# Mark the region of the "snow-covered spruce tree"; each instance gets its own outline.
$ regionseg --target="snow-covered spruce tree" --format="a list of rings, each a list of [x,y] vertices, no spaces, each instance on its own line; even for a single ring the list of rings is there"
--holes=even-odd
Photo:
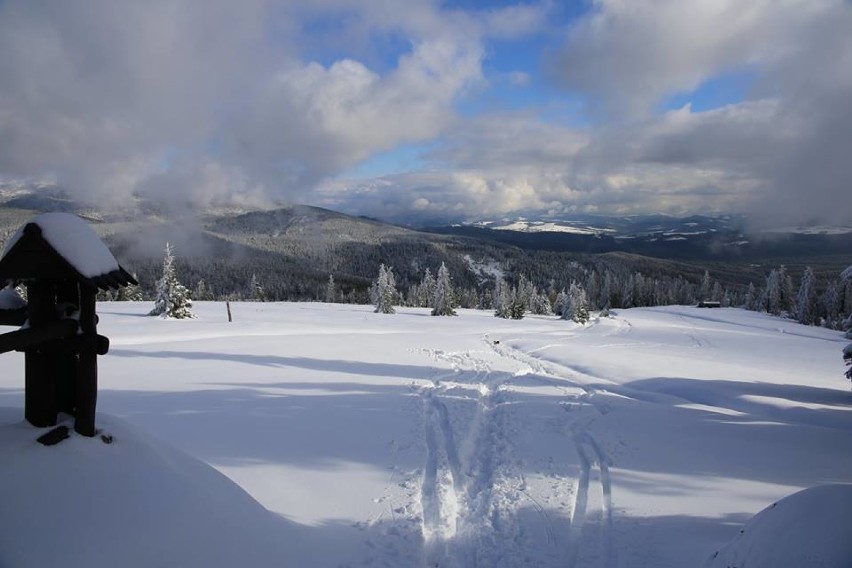
[[[556,316],[562,317],[568,310],[570,303],[568,295],[563,288],[558,294],[555,301],[553,305],[553,311]]]
[[[781,265],[780,267],[771,271],[767,279],[766,290],[766,310],[774,315],[791,314],[795,312],[795,298],[793,292],[792,278],[787,274],[785,265]]]
[[[191,311],[192,302],[189,291],[177,279],[174,266],[173,250],[169,243],[166,243],[163,265],[163,274],[157,283],[157,294],[154,307],[148,315],[159,316],[165,318],[183,319],[195,317]]]
[[[427,307],[434,308],[435,295],[437,283],[429,268],[427,267],[421,283],[418,289],[417,300],[419,307]]]
[[[262,302],[266,300],[266,294],[257,277],[256,274],[252,274],[251,278],[246,295],[249,300]]]
[[[523,304],[525,312],[531,310],[531,299],[534,292],[534,288],[531,282],[523,275],[521,274],[516,291],[516,295],[517,301]]]
[[[589,319],[588,303],[585,290],[576,282],[573,282],[569,288],[568,295],[568,308],[563,312],[562,319],[569,319],[575,322],[583,324],[587,323]]]
[[[604,282],[601,288],[598,306],[601,309],[608,309],[612,307],[612,293],[614,289],[613,277],[611,272],[607,271],[604,278]]]
[[[769,313],[776,315],[781,314],[781,293],[780,276],[777,269],[772,269],[767,277],[765,290],[766,294],[765,299],[765,310]]]
[[[530,303],[531,313],[538,315],[552,315],[552,310],[550,300],[546,294],[542,293],[541,294],[536,290],[531,298]]]
[[[332,274],[329,274],[329,278],[327,282],[325,293],[325,303],[335,303],[337,296],[336,288],[334,279]]]
[[[457,315],[455,311],[456,301],[449,272],[443,261],[438,272],[432,303],[432,308],[431,315],[436,316],[452,316]]]
[[[844,348],[843,354],[844,360],[849,369],[847,369],[845,375],[848,379],[852,380],[852,342]]]
[[[211,289],[207,285],[206,281],[202,278],[197,282],[192,294],[193,298],[197,301],[209,301],[214,300],[214,295]]]
[[[814,273],[811,267],[806,267],[802,277],[796,303],[796,318],[798,322],[807,325],[812,325],[818,319],[818,312],[816,286]]]
[[[392,269],[382,264],[380,266],[378,277],[371,287],[370,293],[372,302],[375,306],[375,313],[395,314],[394,304],[396,297],[395,280]]]
[[[507,319],[511,317],[511,308],[512,300],[511,289],[502,277],[498,277],[495,282],[495,288],[492,300],[495,318],[496,317]]]
[[[511,297],[509,308],[509,318],[518,320],[523,319],[529,304],[528,296],[519,292],[521,290],[512,288],[510,297]]]
[[[836,326],[839,312],[839,301],[838,288],[836,283],[832,282],[826,288],[824,292],[820,297],[819,302],[819,308],[824,315],[824,320],[823,325],[827,327],[832,328]]]
[[[480,297],[480,300],[477,306],[477,309],[484,310],[488,310],[493,309],[493,292],[489,289],[485,289]]]
[[[743,304],[743,308],[747,310],[755,310],[755,307],[757,299],[757,291],[753,283],[750,282],[745,296]]]
[[[841,324],[841,328],[846,334],[847,338],[852,339],[852,265],[841,272],[841,281],[843,284],[843,290],[842,294],[838,294],[842,296],[842,308],[841,308],[843,320]]]
[[[119,289],[114,296],[115,301],[142,301],[143,299],[142,291],[138,285],[130,284]],[[133,277],[138,281],[137,275],[134,272]]]
[[[698,301],[710,300],[710,296],[712,288],[712,281],[710,276],[709,271],[705,270],[699,289],[698,294],[699,296]]]

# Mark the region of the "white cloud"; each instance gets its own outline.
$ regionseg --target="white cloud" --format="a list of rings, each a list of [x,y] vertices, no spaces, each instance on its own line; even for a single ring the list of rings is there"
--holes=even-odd
[[[103,203],[111,198],[121,203],[134,191],[181,194],[183,200],[226,195],[225,182],[234,194],[304,195],[318,181],[396,144],[432,139],[454,120],[456,100],[481,80],[481,34],[464,32],[465,15],[442,14],[434,2],[412,2],[407,10],[386,10],[387,2],[320,2],[307,7],[301,3],[269,0],[190,2],[166,0],[140,4],[94,0],[77,4],[39,4],[22,0],[0,3],[0,136],[0,173],[11,176],[55,176],[60,184],[79,197]],[[398,30],[410,45],[389,69],[376,70],[355,59],[342,57],[326,65],[306,59],[297,45],[306,32],[303,20],[310,15],[339,20],[343,35],[369,34],[379,30]],[[179,166],[163,157],[175,152],[180,155]]]

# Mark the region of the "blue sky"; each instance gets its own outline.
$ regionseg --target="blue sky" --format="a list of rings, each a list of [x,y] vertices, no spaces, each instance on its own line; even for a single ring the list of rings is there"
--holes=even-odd
[[[554,216],[581,213],[755,213],[780,223],[814,220],[837,223],[852,217],[848,197],[852,118],[852,4],[844,0],[630,0],[559,1],[319,0],[307,3],[284,0],[162,0],[156,3],[116,3],[104,0],[44,4],[12,0],[0,4],[0,179],[53,182],[81,200],[121,206],[136,199],[171,200],[203,207],[225,203],[267,206],[298,201],[397,221],[420,217],[453,220],[538,213]]]

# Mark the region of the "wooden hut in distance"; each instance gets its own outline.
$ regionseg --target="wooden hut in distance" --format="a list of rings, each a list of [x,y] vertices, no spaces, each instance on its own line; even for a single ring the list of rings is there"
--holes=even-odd
[[[75,417],[75,431],[86,436],[94,436],[97,392],[97,355],[107,353],[109,340],[97,334],[96,295],[99,289],[107,290],[138,283],[122,268],[90,226],[77,216],[66,213],[47,213],[38,216],[23,226],[10,238],[0,259],[0,282],[25,284],[27,291],[26,309],[12,305],[7,310],[0,309],[0,325],[24,325],[21,329],[0,335],[0,353],[16,350],[25,352],[25,417],[33,426],[43,427],[56,425],[58,412],[65,412]]]

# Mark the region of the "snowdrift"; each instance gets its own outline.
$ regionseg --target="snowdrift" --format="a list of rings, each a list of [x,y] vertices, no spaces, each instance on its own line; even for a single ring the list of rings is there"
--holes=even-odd
[[[291,533],[288,522],[266,510],[233,482],[209,466],[157,440],[146,437],[115,417],[98,416],[98,426],[114,438],[108,445],[99,436],[91,439],[75,435],[53,447],[44,447],[35,441],[44,431],[19,420],[19,409],[1,408],[0,413],[0,543],[0,565],[17,567],[74,566],[100,567],[203,566],[286,566]]]
[[[849,537],[852,532],[852,484],[836,484],[818,486],[804,490],[787,497],[768,507],[753,517],[734,540],[714,555],[707,563],[707,568],[799,568],[807,566],[818,566],[824,568],[846,568],[852,565],[852,541]]]

